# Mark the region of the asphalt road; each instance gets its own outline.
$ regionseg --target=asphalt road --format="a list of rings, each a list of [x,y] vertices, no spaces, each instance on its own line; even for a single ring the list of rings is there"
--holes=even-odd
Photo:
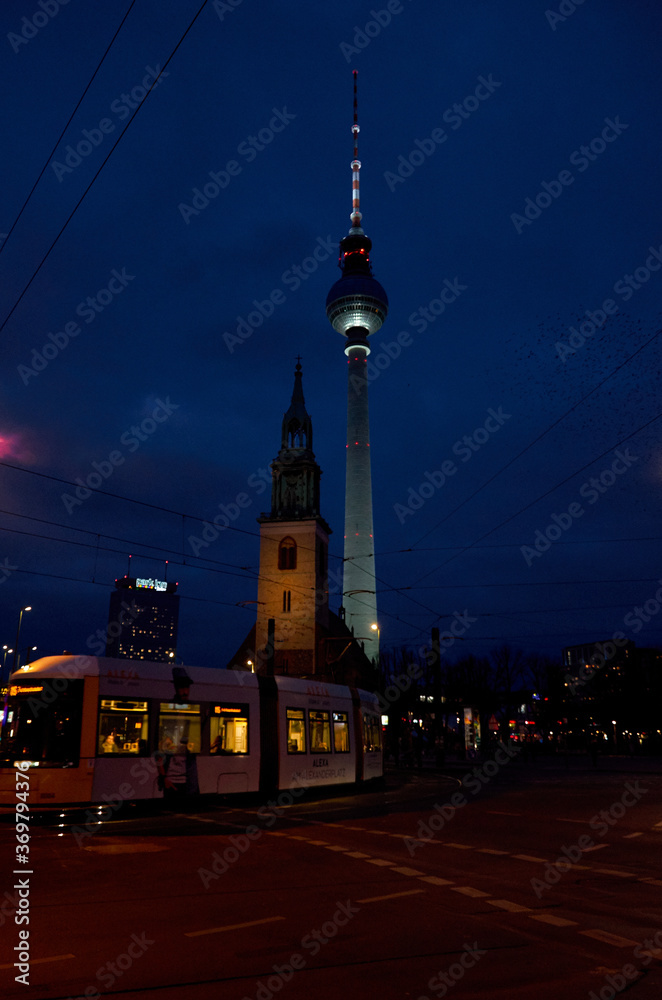
[[[34,826],[30,842],[30,867],[13,876],[15,837],[11,823],[0,823],[1,886],[0,989],[6,1000],[119,996],[125,1000],[243,1000],[356,998],[398,1000],[443,996],[505,1000],[604,1000],[622,991],[635,1000],[662,997],[662,924],[660,854],[662,838],[662,767],[650,762],[604,760],[596,771],[579,765],[509,763],[500,768],[458,764],[443,777],[430,771],[390,771],[382,788],[362,795],[302,796],[292,803],[229,802],[184,813],[137,814],[126,809],[85,827],[85,816],[61,818],[65,826]],[[15,981],[17,953],[20,931],[29,930],[29,986]],[[28,887],[29,911],[13,894],[16,881]],[[15,924],[15,903],[30,922]]]

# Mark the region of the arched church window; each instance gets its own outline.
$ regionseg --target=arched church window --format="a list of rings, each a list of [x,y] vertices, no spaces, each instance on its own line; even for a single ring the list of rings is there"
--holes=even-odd
[[[278,558],[278,568],[282,570],[296,569],[297,555],[297,546],[295,541],[290,537],[286,537],[279,543]]]

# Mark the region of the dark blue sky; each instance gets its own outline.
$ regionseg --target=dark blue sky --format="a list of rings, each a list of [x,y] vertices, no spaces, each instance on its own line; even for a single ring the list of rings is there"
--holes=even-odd
[[[54,155],[50,153],[130,4],[71,1],[48,17],[37,1],[7,0],[0,7],[3,233],[8,233],[42,167],[49,165],[1,254],[0,322],[6,318],[114,145],[120,140],[3,329],[2,480],[0,618],[2,641],[13,646],[18,609],[29,602],[20,645],[38,643],[41,652],[86,651],[86,638],[106,625],[109,593],[132,551],[137,575],[161,577],[164,558],[182,596],[179,647],[186,663],[224,665],[252,623],[258,575],[258,515],[270,505],[263,475],[277,451],[298,353],[321,467],[323,513],[333,528],[331,570],[341,567],[347,371],[340,338],[325,319],[324,298],[338,275],[335,246],[350,226],[352,69],[358,68],[362,207],[375,275],[390,295],[390,317],[372,342],[371,424],[379,616],[383,647],[422,645],[434,623],[447,630],[458,612],[475,619],[452,651],[483,653],[502,642],[555,655],[563,645],[624,633],[641,645],[662,643],[662,614],[643,622],[631,610],[655,599],[660,563],[660,311],[662,243],[660,10],[654,1],[587,0],[563,19],[553,15],[573,5],[531,1],[311,5],[263,0],[207,3],[123,136],[141,87],[165,64],[200,7],[198,0],[137,0]],[[244,494],[231,527],[203,549],[194,543],[202,525]],[[85,482],[100,467],[107,475],[101,488],[144,505],[95,494],[76,504],[75,488],[46,477]],[[242,319],[253,327],[238,343]],[[208,204],[193,194],[207,185]]]

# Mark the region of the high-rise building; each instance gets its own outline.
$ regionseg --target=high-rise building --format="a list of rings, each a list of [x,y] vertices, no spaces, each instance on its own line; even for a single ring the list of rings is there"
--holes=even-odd
[[[367,338],[380,329],[389,308],[385,291],[373,276],[369,256],[372,246],[361,225],[359,182],[357,91],[356,70],[354,76],[354,121],[352,127],[354,154],[352,162],[352,199],[351,228],[340,244],[339,265],[343,275],[332,287],[327,298],[327,316],[334,328],[346,338],[344,350],[348,360],[348,388],[343,599],[346,622],[371,660],[377,660],[379,651],[379,634],[377,613],[371,476],[367,360],[370,350]]]
[[[127,575],[115,581],[115,590],[111,593],[106,645],[107,657],[146,660],[156,662],[174,662],[176,656],[179,597],[176,593],[177,583],[147,578],[131,577]]]

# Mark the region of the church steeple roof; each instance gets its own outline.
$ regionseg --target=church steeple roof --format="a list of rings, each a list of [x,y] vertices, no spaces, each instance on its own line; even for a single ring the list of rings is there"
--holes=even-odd
[[[302,368],[298,357],[294,378],[294,384],[290,406],[283,416],[281,442],[281,450],[299,450],[312,452],[312,421],[306,409],[302,383]]]

